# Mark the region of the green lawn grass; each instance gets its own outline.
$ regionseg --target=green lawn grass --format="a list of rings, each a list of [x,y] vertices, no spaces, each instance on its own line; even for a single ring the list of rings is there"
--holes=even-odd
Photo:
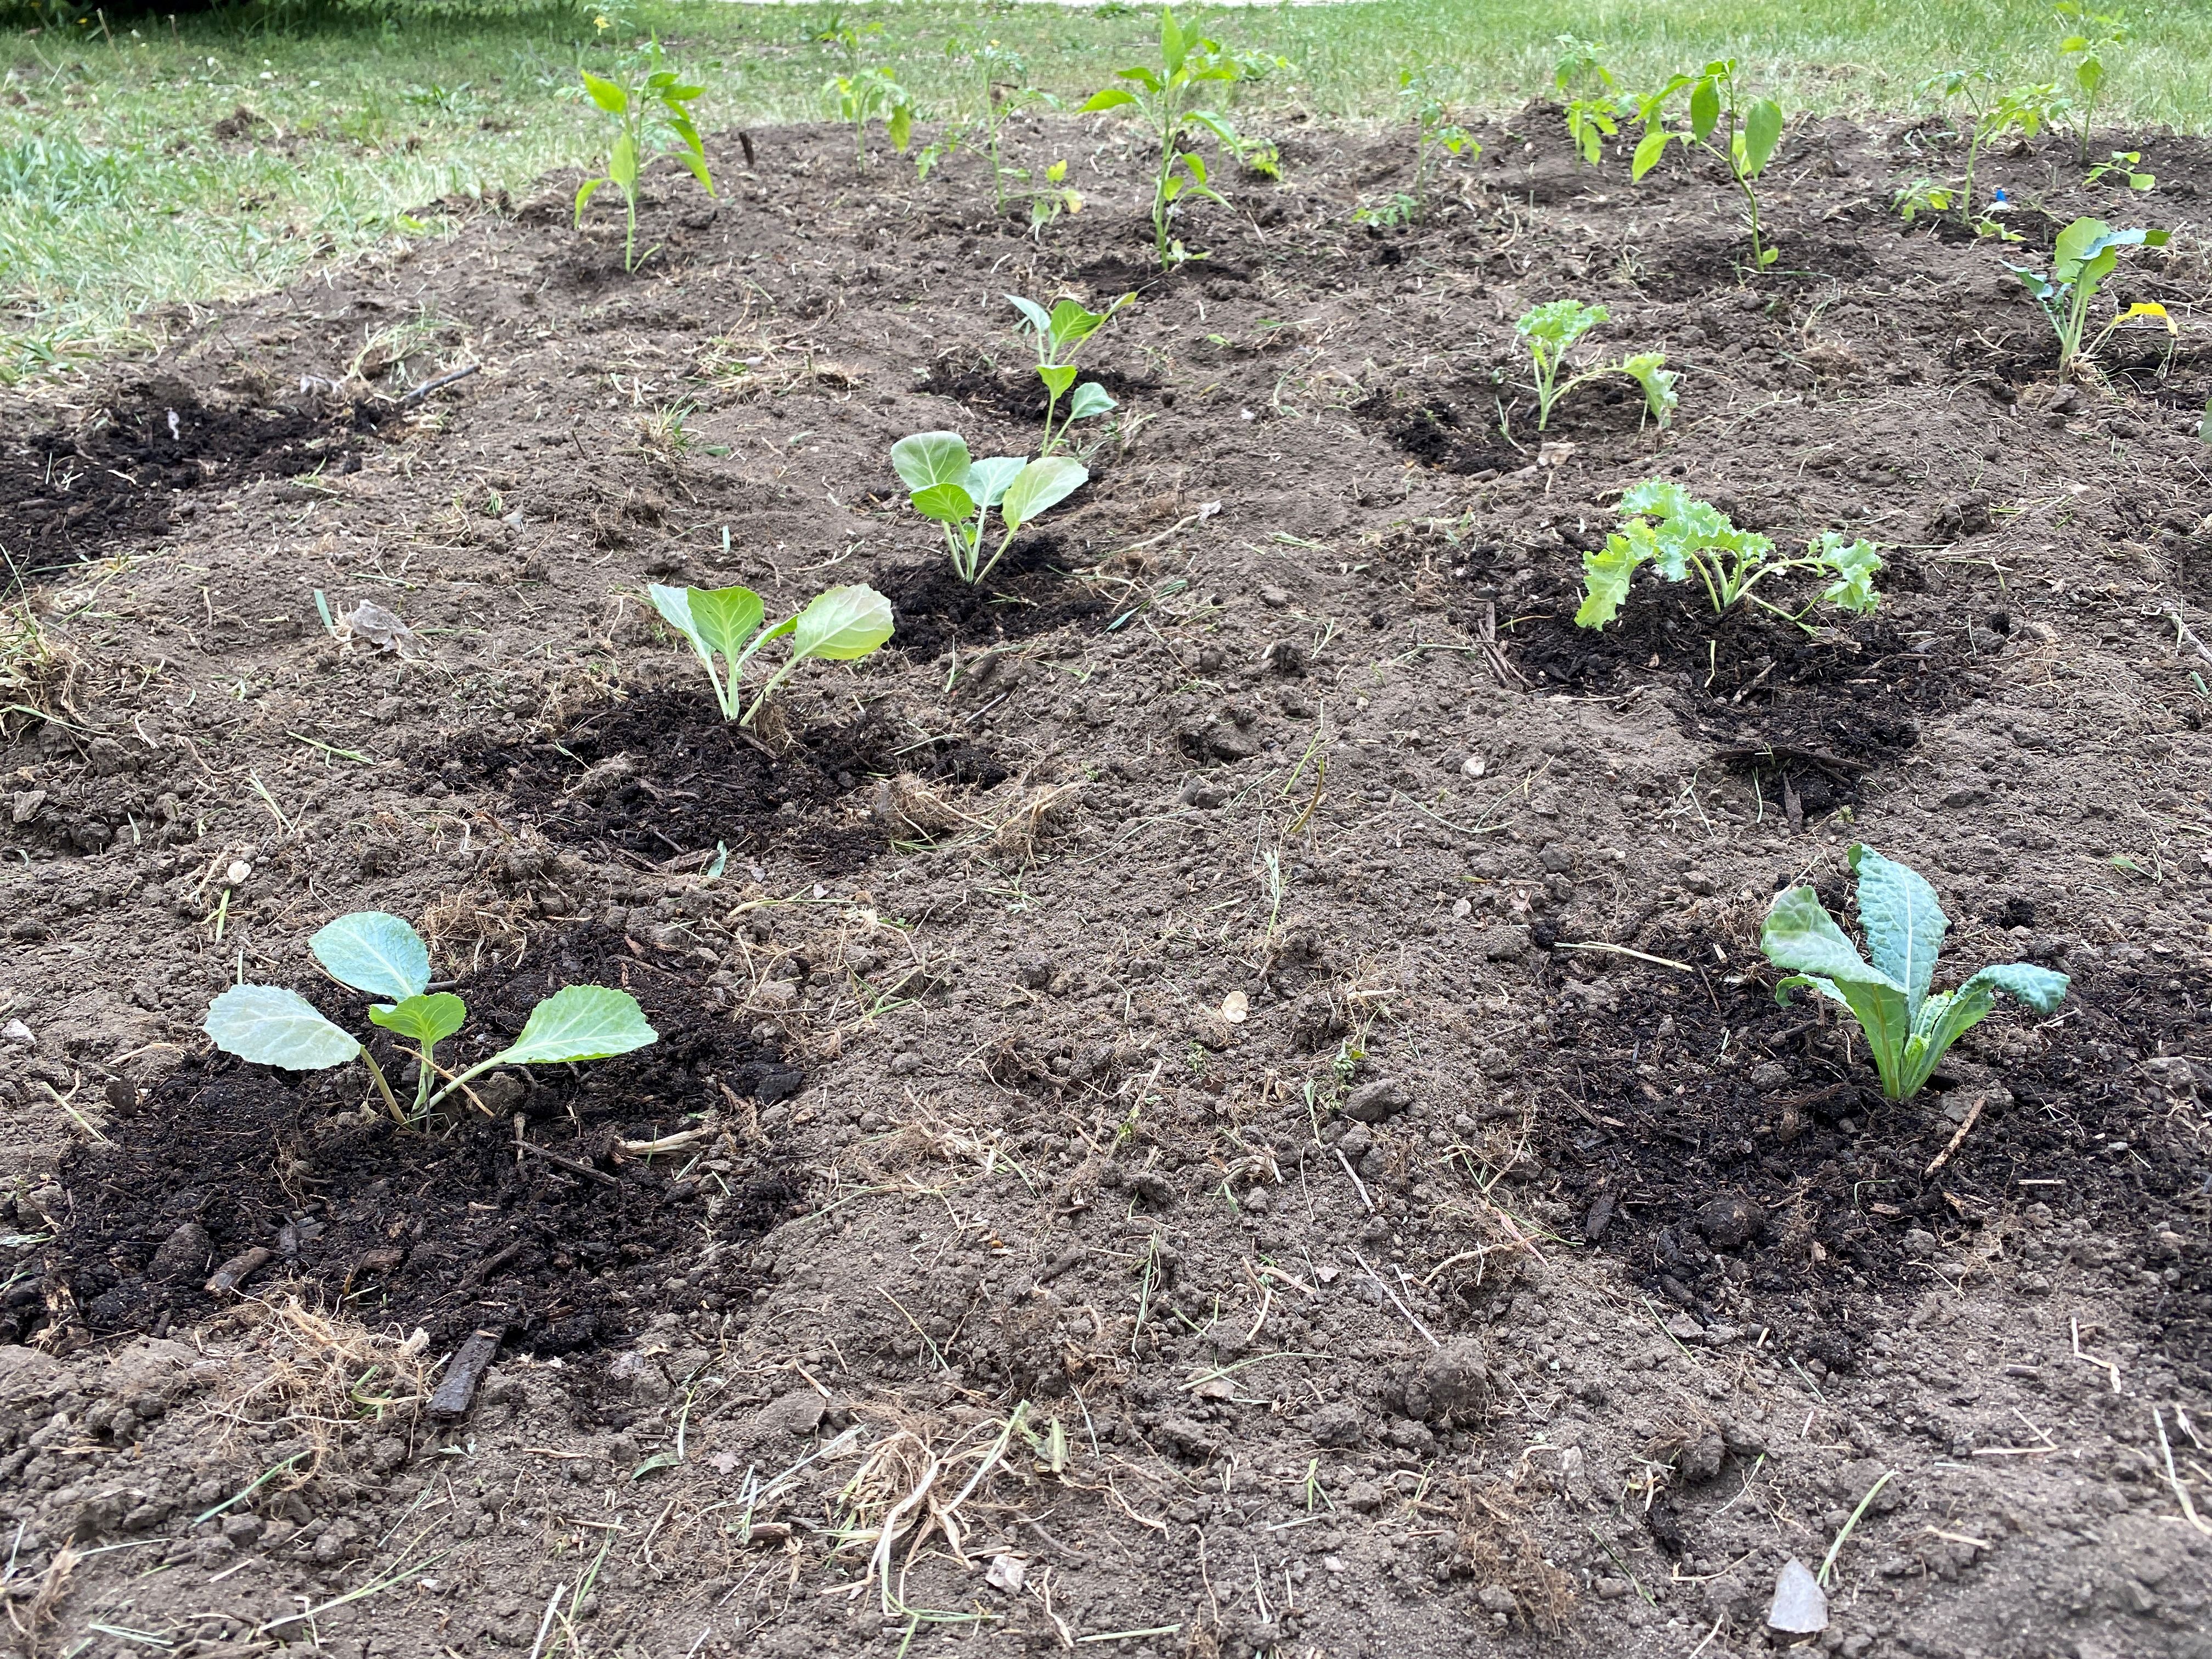
[[[591,108],[574,95],[578,66],[602,67],[653,33],[710,87],[701,116],[708,127],[824,118],[835,53],[812,39],[838,11],[829,5],[750,5],[720,0],[614,0],[604,8],[314,0],[274,9],[103,22],[98,16],[8,30],[0,126],[0,382],[155,342],[175,307],[259,292],[379,239],[443,234],[454,221],[430,204],[527,186],[548,168],[592,161],[605,143]],[[1625,88],[1649,86],[1675,68],[1731,52],[1795,113],[1905,109],[1924,76],[1959,63],[1985,63],[2008,80],[2057,79],[2058,27],[2041,0],[1386,0],[1370,3],[1215,11],[1211,26],[1230,45],[1290,61],[1247,100],[1352,123],[1390,118],[1401,69],[1433,64],[1470,109],[1498,112],[1548,88],[1556,34],[1600,39]],[[943,46],[951,34],[993,39],[1027,55],[1039,86],[1078,99],[1146,53],[1158,20],[1145,8],[917,3],[842,8],[844,20],[882,21],[872,51],[908,88],[925,117],[958,112],[975,94]],[[2113,122],[2203,131],[2212,116],[2212,5],[2142,7],[2134,41],[2108,55],[2107,105]],[[221,137],[215,124],[242,106],[259,119]]]

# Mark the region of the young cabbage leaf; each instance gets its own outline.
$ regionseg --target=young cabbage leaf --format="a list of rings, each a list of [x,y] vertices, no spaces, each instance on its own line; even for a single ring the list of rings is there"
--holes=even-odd
[[[248,1061],[295,1071],[320,1070],[348,1063],[362,1052],[358,1041],[323,1016],[303,996],[285,988],[240,984],[227,988],[214,999],[202,1028],[219,1048]]]
[[[1847,856],[1858,881],[1856,904],[1872,963],[1860,956],[1809,886],[1790,889],[1775,897],[1762,930],[1761,948],[1771,962],[1790,973],[1777,987],[1777,1000],[1786,1004],[1795,988],[1809,988],[1848,1008],[1866,1036],[1887,1097],[1902,1101],[1917,1094],[1959,1037],[1993,1011],[1996,992],[2002,992],[2041,1013],[2054,1011],[2069,988],[2068,975],[2026,963],[1984,967],[1954,992],[1929,994],[1948,922],[1933,888],[1911,868],[1855,843]]]
[[[376,997],[403,1000],[422,992],[429,981],[429,963],[427,947],[413,928],[399,918],[383,912],[362,912],[342,915],[317,932],[309,941],[313,955],[339,982]]]
[[[764,605],[757,592],[739,585],[714,591],[654,584],[648,586],[648,595],[659,615],[687,639],[703,664],[726,720],[736,719],[740,698],[738,685],[742,667],[750,653],[747,647],[764,618]],[[716,668],[715,655],[720,653],[727,665],[726,675]]]

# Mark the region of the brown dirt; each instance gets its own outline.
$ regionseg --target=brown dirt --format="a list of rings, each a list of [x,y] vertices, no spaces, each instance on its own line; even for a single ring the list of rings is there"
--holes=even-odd
[[[2160,190],[2128,204],[2071,188],[2059,149],[1996,161],[2032,251],[2077,211],[2141,215],[2178,233],[2114,284],[2191,322],[2179,343],[2116,339],[2104,385],[2062,388],[2046,330],[1990,245],[1900,227],[1885,207],[1901,134],[1808,123],[1769,189],[1781,265],[1747,280],[1713,178],[1577,169],[1541,110],[1498,132],[1435,224],[1370,235],[1348,216],[1405,165],[1401,138],[1285,131],[1288,175],[1190,226],[1209,261],[1148,274],[1128,156],[1069,125],[1024,133],[1026,160],[1077,155],[1091,209],[1033,240],[886,161],[856,178],[840,133],[757,131],[757,174],[720,145],[720,204],[657,186],[647,270],[626,277],[605,227],[568,231],[563,193],[236,310],[139,375],[6,418],[0,534],[76,672],[68,707],[0,725],[4,1121],[17,1176],[0,1262],[0,1520],[19,1523],[9,1605],[97,1659],[147,1633],[197,1654],[295,1636],[301,1597],[342,1656],[532,1646],[653,1653],[1055,1650],[1090,1636],[1152,1654],[1751,1653],[1781,1563],[1817,1562],[1886,1471],[1838,1565],[1824,1653],[2203,1655],[2212,1542],[2182,1518],[2164,1459],[2211,1512],[2209,659],[2202,469],[2204,145],[2142,138]],[[403,1134],[362,1115],[357,1075],[284,1079],[205,1054],[200,1011],[237,974],[318,990],[303,941],[330,915],[370,905],[417,917],[489,1035],[557,982],[626,982],[665,1033],[651,1050],[518,1086],[526,1135],[605,1179],[515,1153],[511,1120]],[[1852,1034],[1814,1006],[1777,1006],[1756,927],[1772,891],[1806,878],[1844,909],[1844,846],[1862,836],[1929,874],[1956,922],[1945,971],[2027,957],[2075,976],[2058,1015],[1990,1019],[1914,1103],[1883,1103]],[[1091,434],[1093,480],[980,592],[951,581],[887,465],[896,436],[957,425],[980,453],[1024,449],[1036,415],[1001,293],[1140,294],[1086,353],[1130,418]],[[1887,548],[1881,611],[1811,633],[1645,580],[1602,635],[1571,624],[1579,567],[1631,483],[1668,475],[1784,543],[1844,528]],[[896,605],[892,649],[802,675],[757,744],[728,731],[637,592],[645,580],[747,580],[786,611],[831,581],[872,580]],[[1685,375],[1678,422],[1652,430],[1623,386],[1579,390],[1538,445],[1510,319],[1563,293],[1611,307],[1592,349],[1665,348]],[[483,373],[380,421],[284,391],[340,374],[405,296],[459,323],[408,378],[465,353]],[[465,1419],[432,1419],[416,1383],[481,1326],[504,1343]],[[396,609],[416,633],[404,657],[323,633],[313,593]],[[258,1243],[273,1255],[241,1302],[200,1291],[205,1261]],[[889,1588],[866,1566],[884,1513],[957,1527],[899,1539]],[[625,1161],[611,1143],[705,1129],[682,1153]]]

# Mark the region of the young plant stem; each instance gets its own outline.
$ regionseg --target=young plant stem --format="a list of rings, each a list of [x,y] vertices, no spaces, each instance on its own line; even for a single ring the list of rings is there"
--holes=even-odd
[[[368,1071],[375,1087],[384,1101],[393,1121],[404,1127],[410,1121],[400,1109],[382,1069],[365,1045],[360,1048],[360,1056]]]

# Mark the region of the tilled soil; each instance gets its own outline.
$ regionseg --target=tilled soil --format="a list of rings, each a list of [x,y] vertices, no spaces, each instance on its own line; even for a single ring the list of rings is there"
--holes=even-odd
[[[1751,278],[1720,182],[1671,162],[1639,186],[1573,162],[1554,112],[1528,111],[1457,173],[1430,223],[1370,230],[1351,211],[1402,180],[1406,141],[1284,126],[1284,180],[1239,179],[1183,228],[1208,258],[1154,274],[1124,133],[1062,124],[1017,134],[1025,164],[1072,155],[1091,206],[1033,239],[979,212],[959,164],[927,184],[811,128],[715,147],[720,203],[656,185],[635,276],[605,228],[568,229],[568,180],[518,211],[234,310],[145,370],[7,416],[0,538],[50,637],[1,715],[7,974],[0,1080],[16,1176],[0,1249],[0,1502],[15,1626],[75,1654],[252,1651],[308,1633],[340,1653],[1112,1650],[1170,1654],[1750,1653],[1784,1563],[1833,1561],[1824,1653],[2205,1655],[2212,1386],[2209,580],[2201,143],[2136,137],[2156,192],[2079,191],[2058,142],[1988,163],[2021,207],[2006,248],[1889,213],[1892,177],[1927,172],[1925,131],[1802,123],[1768,185],[1779,264]],[[615,1061],[493,1079],[484,1111],[399,1130],[352,1070],[291,1078],[206,1052],[207,998],[238,976],[295,985],[342,1017],[304,942],[332,914],[367,907],[415,917],[490,1043],[562,983],[627,986],[662,1038]],[[1942,975],[2021,957],[2073,975],[2057,1015],[1993,1017],[1911,1103],[1883,1101],[1855,1031],[1803,1000],[1781,1006],[1755,939],[1770,895],[1804,879],[1846,914],[1845,845],[1863,838],[1929,875],[1955,924]],[[1092,478],[979,590],[955,582],[887,465],[897,436],[956,426],[978,454],[1026,450],[1040,410],[1002,294],[1139,295],[1085,351],[1121,412],[1083,438]],[[1629,484],[1671,477],[1788,547],[1831,528],[1884,544],[1883,605],[1863,619],[1729,613],[1647,574],[1603,634],[1571,624],[1580,569]],[[869,580],[893,599],[898,635],[864,663],[807,669],[757,731],[731,730],[641,595],[646,580],[747,581],[782,616],[832,582]],[[2173,226],[2172,246],[2124,263],[2112,297],[2160,301],[2183,331],[2116,334],[2091,385],[2062,385],[2049,331],[2009,275],[2081,211]],[[1684,375],[1679,417],[1657,429],[1625,380],[1577,388],[1540,438],[1510,319],[1563,294],[1609,307],[1585,352],[1663,349]],[[406,390],[464,360],[482,372],[409,403]],[[347,623],[368,600],[412,632]]]

